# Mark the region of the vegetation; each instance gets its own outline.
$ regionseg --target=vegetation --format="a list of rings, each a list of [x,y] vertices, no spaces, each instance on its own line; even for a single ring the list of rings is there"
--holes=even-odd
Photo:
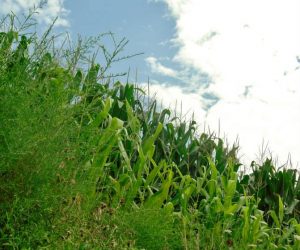
[[[238,171],[241,165],[236,155],[238,147],[228,147],[213,134],[199,133],[195,121],[186,121],[176,116],[168,109],[158,108],[156,100],[147,101],[147,92],[129,83],[122,84],[116,80],[119,76],[108,73],[112,63],[127,58],[119,56],[126,44],[125,39],[117,42],[111,33],[85,40],[80,39],[76,45],[62,41],[51,34],[51,27],[40,37],[33,32],[31,16],[22,21],[11,15],[1,20],[0,39],[0,244],[0,249],[300,249],[299,179],[295,169],[276,169],[272,160],[267,158],[261,166],[252,162],[253,171],[245,176]],[[101,42],[104,35],[111,39],[114,49],[109,52]],[[104,62],[100,64],[96,63],[96,56],[89,51],[102,50]]]

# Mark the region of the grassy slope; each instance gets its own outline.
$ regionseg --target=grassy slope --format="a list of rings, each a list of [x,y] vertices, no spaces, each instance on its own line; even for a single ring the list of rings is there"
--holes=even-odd
[[[22,24],[11,26],[8,19],[2,23],[0,38],[0,210],[0,246],[4,249],[35,249],[39,248],[60,249],[247,249],[299,249],[300,232],[298,199],[300,190],[295,170],[276,171],[272,161],[267,159],[261,167],[253,163],[253,174],[238,176],[239,162],[236,156],[237,147],[228,148],[224,146],[223,141],[212,134],[197,134],[197,124],[193,121],[185,121],[173,115],[169,109],[158,110],[155,99],[148,106],[143,103],[146,93],[132,85],[115,82],[105,74],[125,45],[124,40],[116,44],[114,52],[101,47],[106,59],[106,65],[99,65],[93,60],[88,60],[87,50],[102,40],[89,39],[86,43],[81,42],[72,48],[54,49],[55,39],[51,38],[49,30],[41,39],[35,34],[24,35]],[[89,64],[88,70],[81,68],[84,62]]]

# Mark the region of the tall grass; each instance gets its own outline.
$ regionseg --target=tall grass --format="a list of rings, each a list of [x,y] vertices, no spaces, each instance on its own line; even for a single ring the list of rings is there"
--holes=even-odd
[[[112,41],[114,48],[109,52],[101,42],[104,35],[86,40],[80,39],[76,45],[67,43],[57,50],[55,37],[51,32],[51,26],[41,38],[35,33],[30,33],[32,21],[30,17],[21,22],[11,15],[1,22],[0,45],[0,202],[0,246],[4,249],[220,249],[300,249],[299,200],[299,182],[295,170],[289,169],[277,170],[269,158],[260,166],[253,162],[253,173],[240,176],[238,171],[241,165],[236,155],[238,149],[235,145],[230,148],[225,146],[222,140],[213,134],[200,133],[195,121],[185,121],[176,116],[168,109],[158,109],[156,100],[144,103],[147,92],[130,83],[123,84],[117,80],[120,74],[110,75],[109,70],[113,63],[129,57],[120,55],[126,44],[126,40],[116,41],[112,34],[106,34]],[[97,57],[89,52],[90,48],[102,50],[104,61],[100,64],[95,61]]]

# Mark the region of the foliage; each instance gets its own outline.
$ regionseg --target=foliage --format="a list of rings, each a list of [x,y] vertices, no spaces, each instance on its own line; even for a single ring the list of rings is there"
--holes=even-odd
[[[290,169],[276,170],[272,161],[267,159],[261,167],[254,163],[252,173],[239,176],[240,163],[236,155],[238,149],[236,145],[230,148],[225,146],[223,140],[212,134],[200,133],[195,121],[186,121],[173,115],[170,109],[158,109],[156,99],[146,104],[147,93],[142,89],[129,83],[124,84],[113,80],[121,74],[111,75],[108,71],[113,63],[128,58],[128,56],[118,57],[126,44],[124,38],[117,43],[112,34],[101,35],[95,39],[79,40],[77,44],[57,49],[56,40],[51,34],[51,26],[41,38],[35,33],[30,33],[31,15],[21,23],[12,14],[2,21],[0,37],[0,155],[0,246],[4,249],[34,249],[38,248],[61,249],[261,249],[300,249],[299,198],[298,171]],[[105,59],[103,64],[96,63],[97,56],[89,54],[89,48],[98,47],[103,53]],[[111,38],[115,48],[109,52],[101,42],[104,35]]]
[[[259,208],[264,211],[273,210],[279,212],[281,202],[284,207],[284,213],[287,220],[295,217],[299,219],[299,204],[298,206],[300,195],[299,182],[299,178],[297,175],[297,169],[288,169],[276,170],[276,169],[271,159],[266,159],[262,166],[258,166],[254,161],[252,164],[252,173],[248,175],[244,175],[241,181],[241,185],[247,185],[249,193],[254,195],[259,202]]]

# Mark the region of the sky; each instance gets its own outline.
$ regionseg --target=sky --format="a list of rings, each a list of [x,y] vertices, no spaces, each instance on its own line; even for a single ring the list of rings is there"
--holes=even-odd
[[[140,55],[114,65],[112,70],[116,72],[130,72],[130,80],[136,81],[144,87],[149,77],[151,93],[156,93],[156,98],[166,106],[175,108],[175,103],[182,103],[182,112],[189,117],[193,114],[201,128],[208,127],[232,143],[238,139],[240,146],[240,157],[246,165],[260,156],[261,149],[268,145],[268,150],[280,165],[285,163],[290,155],[294,167],[300,167],[300,0],[136,0],[49,0],[41,10],[37,18],[41,25],[49,25],[55,16],[59,17],[56,23],[58,29],[68,31],[75,40],[78,33],[82,36],[92,36],[109,31],[114,33],[117,39],[127,38],[129,42],[122,54],[129,55],[144,52]],[[10,12],[21,13],[38,4],[39,0],[0,0],[0,15]]]

